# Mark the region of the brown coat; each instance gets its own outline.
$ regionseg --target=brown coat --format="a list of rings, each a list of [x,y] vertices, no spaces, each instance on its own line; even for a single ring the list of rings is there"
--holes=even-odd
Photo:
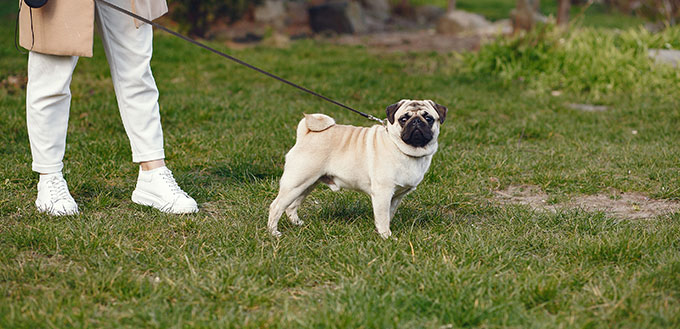
[[[31,9],[21,0],[20,25],[20,36],[19,41],[21,46],[30,50],[42,53],[56,55],[92,57],[94,22],[94,0],[49,0],[45,6],[37,9],[32,9],[32,16],[33,30],[31,30]],[[165,0],[129,0],[132,4],[127,9],[132,8],[131,11],[141,16],[151,20],[158,18],[167,12],[167,4]],[[141,23],[129,17],[138,27]]]

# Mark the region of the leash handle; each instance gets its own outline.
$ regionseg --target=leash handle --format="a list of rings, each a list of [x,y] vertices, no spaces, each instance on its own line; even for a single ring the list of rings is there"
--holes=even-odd
[[[23,55],[29,54],[21,50],[19,46],[18,36],[19,32],[19,22],[21,11],[22,4],[25,3],[23,0],[19,2],[19,7],[17,13],[15,28],[14,41],[16,50]],[[35,37],[33,23],[32,8],[39,8],[46,3],[46,0],[43,4],[38,7],[33,7],[26,3],[28,5],[29,9],[30,16],[31,32],[31,48],[27,50],[30,52],[34,48]]]
[[[163,26],[129,11],[103,0],[94,0],[98,3],[109,7],[138,20],[153,26],[193,44],[251,69],[305,92],[320,98],[326,101],[351,111],[371,120],[384,124],[383,120],[352,108],[318,93],[280,77],[269,72],[247,63],[239,59],[224,53],[211,47],[167,28]]]

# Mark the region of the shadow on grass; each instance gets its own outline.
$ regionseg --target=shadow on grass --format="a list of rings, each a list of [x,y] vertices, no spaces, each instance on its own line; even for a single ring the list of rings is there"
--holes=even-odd
[[[311,212],[311,215],[325,222],[334,223],[352,223],[358,220],[369,218],[373,218],[372,208],[369,199],[358,192],[351,192],[344,195],[336,195],[334,199],[329,202],[319,202],[315,200],[308,200],[301,206],[307,208],[307,212]]]
[[[214,164],[208,171],[212,179],[216,179],[222,181],[227,181],[243,183],[253,183],[262,180],[274,179],[278,180],[282,174],[282,170],[278,168],[274,168],[270,165],[266,165],[256,162],[236,161],[230,163]]]
[[[302,204],[301,209],[305,217],[312,217],[330,223],[350,223],[367,220],[372,224],[374,217],[372,205],[369,197],[361,192],[343,191],[341,192],[324,192],[324,195],[317,197],[313,195]],[[406,227],[427,228],[440,223],[449,223],[473,221],[479,211],[472,210],[467,207],[452,209],[442,207],[426,205],[414,202],[405,202],[401,204],[391,222],[391,227],[402,229]]]

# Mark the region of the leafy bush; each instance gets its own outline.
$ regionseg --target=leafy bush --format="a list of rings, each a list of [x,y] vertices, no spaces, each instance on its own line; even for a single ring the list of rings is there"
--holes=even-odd
[[[677,93],[677,87],[680,83],[680,70],[667,65],[656,65],[648,56],[648,49],[653,48],[680,49],[680,27],[672,27],[658,34],[651,33],[641,27],[624,31],[583,28],[565,32],[549,24],[536,28],[532,32],[512,38],[503,38],[483,46],[477,54],[468,54],[465,58],[466,68],[475,76],[490,74],[499,78],[506,83],[524,82],[528,88],[540,92],[558,90],[585,95],[594,100],[601,100],[606,97],[624,94],[637,95],[653,93],[658,94],[666,94]]]
[[[674,0],[606,0],[607,3],[612,6],[623,12],[630,13],[634,12],[638,15],[654,20],[659,20],[663,21],[667,24],[673,25],[677,23],[677,19],[680,18],[680,1]]]
[[[249,8],[262,2],[262,0],[178,0],[172,2],[170,13],[173,19],[177,21],[183,31],[188,33],[193,36],[204,37],[212,25],[219,20],[224,20],[233,21],[240,18],[247,12]]]

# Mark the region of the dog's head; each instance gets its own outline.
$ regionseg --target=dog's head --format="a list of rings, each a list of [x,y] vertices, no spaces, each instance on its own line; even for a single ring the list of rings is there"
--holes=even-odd
[[[446,107],[438,104],[431,100],[408,100],[404,99],[387,107],[388,132],[396,141],[402,152],[406,153],[413,156],[420,156],[418,154],[430,154],[436,151],[440,125],[444,122],[447,111]]]

